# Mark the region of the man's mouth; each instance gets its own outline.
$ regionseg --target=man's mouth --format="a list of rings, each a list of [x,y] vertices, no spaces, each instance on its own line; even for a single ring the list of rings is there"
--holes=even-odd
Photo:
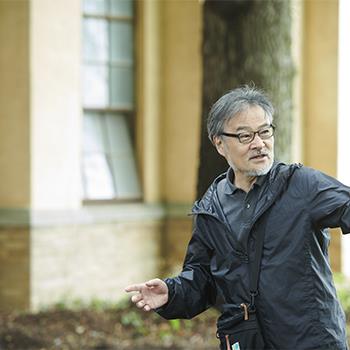
[[[252,160],[257,159],[255,160],[263,159],[268,157],[268,154],[266,153],[260,153],[262,154],[258,154],[250,157],[249,160]]]

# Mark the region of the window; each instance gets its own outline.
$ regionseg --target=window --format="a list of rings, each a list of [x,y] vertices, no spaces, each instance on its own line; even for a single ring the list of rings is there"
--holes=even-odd
[[[133,53],[134,45],[133,35],[133,0],[83,0],[83,108],[84,112],[83,135],[82,171],[83,179],[83,195],[85,200],[137,199],[141,197],[140,189],[133,146],[134,134],[134,60]]]

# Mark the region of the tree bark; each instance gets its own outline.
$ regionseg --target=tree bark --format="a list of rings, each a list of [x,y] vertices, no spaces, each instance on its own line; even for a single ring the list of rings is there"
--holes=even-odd
[[[289,1],[265,0],[208,0],[204,2],[203,29],[203,86],[201,142],[197,191],[198,197],[202,196],[209,185],[218,174],[226,170],[228,166],[225,160],[219,155],[211,144],[207,136],[206,126],[207,114],[212,104],[227,91],[242,85],[254,83],[256,87],[263,89],[270,97],[276,109],[274,121],[277,126],[275,141],[275,158],[286,162],[290,161],[291,155],[292,97],[292,84],[294,69],[291,53],[291,13]]]

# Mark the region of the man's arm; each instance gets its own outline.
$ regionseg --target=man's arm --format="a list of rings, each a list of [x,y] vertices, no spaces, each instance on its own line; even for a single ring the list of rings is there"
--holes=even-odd
[[[147,286],[149,282],[127,287],[126,292],[135,291],[139,292],[132,297],[132,301],[139,307],[147,311],[153,309],[163,317],[167,319],[186,318],[191,318],[205,310],[215,303],[216,293],[216,289],[210,271],[210,261],[211,255],[210,250],[203,240],[201,228],[196,217],[193,234],[190,242],[188,246],[182,272],[177,277],[164,279],[164,281],[157,279],[150,281],[156,281],[156,286]]]
[[[320,172],[311,169],[311,173],[308,178],[308,197],[309,203],[308,208],[311,218],[315,225],[321,228],[329,227],[330,228],[341,227],[343,234],[350,233],[350,188],[333,178]]]
[[[216,300],[216,287],[210,269],[210,264],[212,253],[212,249],[208,246],[210,231],[206,216],[200,215],[195,217],[194,224],[193,234],[188,246],[184,262],[182,271],[177,277],[165,279],[167,285],[169,290],[169,299],[166,305],[155,311],[166,319],[184,318],[188,319],[193,317],[204,311],[214,304]]]

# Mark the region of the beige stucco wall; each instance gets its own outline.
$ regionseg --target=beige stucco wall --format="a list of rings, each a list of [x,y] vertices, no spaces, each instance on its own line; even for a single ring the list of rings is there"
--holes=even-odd
[[[45,0],[34,0],[30,1],[0,1],[0,74],[1,78],[0,91],[1,114],[0,123],[0,163],[2,170],[2,180],[0,184],[0,206],[8,208],[29,207],[40,209],[77,207],[80,203],[80,123],[81,117],[80,80],[80,20],[80,1],[61,1],[54,6]]]
[[[191,237],[192,227],[192,219],[183,217],[181,218],[168,218],[164,224],[165,228],[161,248],[161,256],[163,260],[161,260],[161,271],[164,275],[169,276],[175,275],[180,272],[182,267],[186,252],[187,247]]]
[[[26,228],[12,228],[8,227],[0,229],[0,310],[27,309],[30,307],[30,231]]]
[[[139,164],[143,181],[144,198],[147,203],[164,203],[177,212],[164,220],[161,243],[161,271],[165,273],[179,271],[192,230],[192,218],[186,216],[196,195],[197,170],[199,159],[201,110],[202,72],[201,51],[202,37],[202,1],[159,1],[137,2],[137,99],[137,116],[138,120],[137,145]]]
[[[29,19],[29,5],[27,1],[0,1],[0,41],[1,45],[0,54],[0,165],[1,172],[0,191],[0,207],[14,208],[19,207],[28,207],[30,200],[30,140],[28,131],[30,126],[29,115],[30,101],[29,78],[29,35],[28,31]]]
[[[337,97],[338,49],[338,0],[327,0],[323,1],[304,1],[304,13],[303,82],[303,121],[304,137],[303,160],[306,165],[313,167],[333,176],[337,175]],[[332,230],[332,240],[330,253],[333,270],[341,270],[341,263],[340,230]]]
[[[161,17],[160,1],[157,0],[153,1],[142,1],[136,2],[137,11],[136,32],[137,49],[136,52],[136,73],[137,77],[136,82],[137,118],[137,145],[138,161],[142,182],[143,199],[148,203],[159,203],[162,199],[161,187],[162,175],[162,166],[160,162],[160,157],[162,149],[160,133],[162,126],[161,117],[161,69],[160,65],[161,59],[161,48],[160,46],[161,38],[160,15]]]
[[[76,301],[88,303],[95,299],[115,302],[125,297],[124,287],[129,284],[139,282],[159,275],[161,267],[160,246],[163,225],[163,220],[145,220],[132,221],[122,220],[112,223],[104,223],[55,226],[40,226],[31,229],[10,227],[0,229],[0,310],[29,309],[36,310],[57,303],[64,303],[68,305]]]
[[[336,176],[337,144],[337,66],[338,58],[337,54],[338,46],[338,1],[334,0],[328,0],[326,1],[306,1],[304,5],[304,27],[305,31],[304,50],[304,143],[304,160],[306,164],[324,171],[333,176]]]
[[[125,295],[123,289],[125,285],[158,276],[168,261],[180,264],[191,230],[191,218],[186,217],[189,203],[194,199],[199,141],[200,99],[200,3],[193,1],[181,7],[179,2],[138,2],[138,25],[139,29],[138,50],[143,61],[137,68],[139,102],[137,112],[139,136],[138,142],[144,182],[145,204],[131,204],[127,206],[101,204],[95,208],[82,206],[80,194],[81,98],[80,74],[81,70],[81,18],[80,1],[65,0],[53,7],[45,0],[33,0],[26,2],[0,2],[1,6],[0,36],[2,48],[0,58],[2,112],[6,112],[1,120],[0,145],[3,174],[0,186],[0,260],[1,264],[0,287],[0,309],[35,308],[61,301],[101,299],[116,300]],[[173,17],[175,12],[182,20],[177,24]],[[156,207],[147,207],[147,203],[155,203]],[[173,203],[186,203],[177,207]],[[170,249],[176,243],[177,249]]]
[[[303,74],[304,70],[303,59],[304,25],[304,9],[303,2],[296,0],[291,0],[292,26],[292,56],[295,67],[295,73],[293,81],[293,118],[292,141],[291,149],[292,153],[292,162],[303,162],[303,151],[304,147],[303,143],[304,139],[303,134],[303,120],[304,116],[303,111]]]
[[[31,71],[30,84],[31,106],[31,208],[36,209],[77,208],[80,204],[80,160],[81,138],[81,91],[80,86],[81,74],[81,16],[80,1],[63,0],[53,4],[46,0],[30,0],[30,67]]]
[[[171,203],[192,202],[196,197],[197,175],[199,161],[202,85],[202,1],[165,1],[163,5],[162,27],[163,37],[163,64],[162,73],[163,81],[162,88],[163,94],[162,99],[163,103],[162,114],[163,118],[162,141],[163,186],[164,200]]]
[[[198,162],[201,108],[201,47],[202,23],[201,13],[203,4],[199,1],[156,1],[137,2],[137,37],[138,41],[137,60],[137,69],[138,73],[137,86],[138,105],[137,109],[138,125],[138,151],[143,178],[144,196],[146,202],[188,203],[193,201],[195,197]]]
[[[31,231],[31,308],[36,309],[58,302],[71,303],[75,301],[90,302],[94,299],[99,300],[117,301],[126,296],[124,289],[127,285],[149,279],[158,274],[159,268],[159,244],[162,225],[162,221],[131,222],[126,221],[107,224],[94,224],[86,226],[47,227],[37,228]]]

